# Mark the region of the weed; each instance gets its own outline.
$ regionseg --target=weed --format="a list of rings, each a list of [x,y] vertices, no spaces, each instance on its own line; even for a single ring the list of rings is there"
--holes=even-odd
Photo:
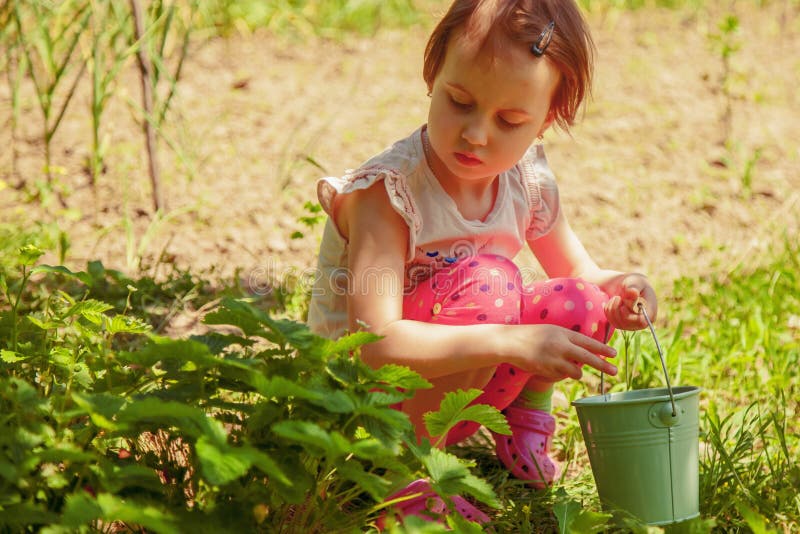
[[[107,141],[101,139],[102,116],[111,97],[114,93],[116,78],[136,48],[130,44],[133,38],[130,34],[130,13],[122,7],[121,3],[106,0],[92,4],[91,21],[89,25],[91,58],[88,64],[92,82],[91,112],[92,122],[92,144],[88,167],[92,185],[94,185],[102,172]]]
[[[734,56],[741,48],[738,38],[740,23],[738,16],[732,12],[727,14],[719,21],[716,32],[709,33],[708,38],[712,46],[719,55],[721,66],[721,71],[719,81],[719,88],[724,98],[724,106],[721,118],[723,133],[722,144],[726,144],[730,139],[733,127],[733,105],[734,95],[732,86],[735,77],[732,62]]]
[[[52,140],[59,127],[87,65],[87,60],[77,52],[79,40],[88,26],[91,15],[90,3],[74,0],[53,4],[38,2],[11,2],[16,30],[15,37],[24,55],[29,74],[33,82],[42,117],[42,130],[41,134],[45,149],[45,167],[49,185],[52,180]]]

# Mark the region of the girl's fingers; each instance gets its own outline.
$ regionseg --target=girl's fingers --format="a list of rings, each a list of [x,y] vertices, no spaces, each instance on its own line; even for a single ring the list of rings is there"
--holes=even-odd
[[[610,375],[616,375],[618,369],[600,356],[611,357],[616,356],[616,351],[611,347],[586,336],[576,333],[573,339],[573,348],[569,357],[578,363],[588,365],[600,371]]]
[[[591,353],[580,349],[580,353],[575,358],[578,362],[592,367],[606,374],[612,375],[612,376],[617,374],[617,369],[615,366],[603,359],[598,357]]]
[[[571,378],[578,380],[582,378],[582,371],[581,366],[573,364],[572,362],[562,361],[562,365],[559,366],[558,371],[561,375],[566,377]]]
[[[595,355],[613,358],[616,356],[616,350],[610,346],[585,335],[575,332],[570,331],[570,342],[574,345],[582,349],[593,356]]]
[[[626,287],[624,290],[624,297],[627,302],[634,303],[642,296],[642,290],[638,288],[634,287]]]
[[[628,330],[636,330],[645,328],[647,326],[643,315],[640,311],[637,304],[642,298],[637,296],[634,300],[628,301],[624,300],[619,296],[613,296],[607,303],[605,309],[607,318],[612,325],[619,329]],[[648,316],[651,316],[651,307],[645,300],[645,306],[647,306]]]
[[[654,291],[649,287],[644,290],[642,295],[639,300],[643,303],[650,319],[653,323],[656,319],[657,315],[657,300]],[[642,317],[642,322],[645,322],[643,318]],[[637,306],[637,311],[639,311]]]

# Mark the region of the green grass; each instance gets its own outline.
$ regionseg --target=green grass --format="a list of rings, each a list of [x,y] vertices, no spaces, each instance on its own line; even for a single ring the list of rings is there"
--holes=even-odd
[[[265,29],[273,33],[284,35],[289,34],[303,37],[316,36],[339,38],[348,33],[372,35],[381,27],[407,27],[420,22],[421,12],[413,0],[277,0],[266,2],[259,0],[213,0],[202,5],[203,23],[214,28],[224,35],[234,32],[251,32],[257,29]]]
[[[752,532],[797,532],[800,527],[800,466],[800,424],[797,416],[800,409],[800,246],[793,242],[777,249],[756,268],[700,278],[677,279],[670,294],[662,295],[661,320],[656,331],[665,350],[672,384],[702,386],[700,425],[700,519],[691,526],[697,531]],[[552,490],[535,495],[519,487],[517,482],[508,479],[487,446],[482,452],[488,477],[499,485],[498,492],[509,497],[503,520],[522,530],[532,514],[538,525],[552,525],[554,507],[560,502],[574,502],[595,513],[600,511],[574,410],[561,423],[555,448],[568,464],[579,467],[577,473]],[[606,381],[613,391],[665,386],[659,359],[649,332],[630,335],[617,335],[612,342],[619,350],[620,377]],[[561,383],[569,400],[597,393],[582,383]],[[539,511],[521,512],[526,506]]]
[[[266,461],[254,450],[293,450],[305,465],[331,466],[325,455],[337,453],[336,462],[349,462],[348,448],[339,432],[352,423],[346,404],[317,403],[313,388],[356,387],[351,394],[372,399],[375,376],[356,386],[356,369],[344,369],[341,362],[319,360],[320,342],[310,342],[301,325],[285,319],[275,321],[248,304],[227,303],[211,323],[239,325],[247,336],[200,336],[191,341],[148,341],[140,332],[156,332],[186,305],[197,307],[235,289],[218,289],[195,273],[175,273],[163,281],[127,277],[94,261],[80,274],[60,268],[34,268],[36,247],[65,252],[69,240],[54,227],[16,227],[0,226],[0,326],[2,357],[0,382],[21,389],[0,394],[17,433],[6,433],[7,446],[40,470],[25,472],[0,461],[7,480],[24,481],[40,493],[0,484],[0,523],[17,529],[44,512],[49,524],[77,525],[84,516],[149,525],[171,525],[181,517],[218,519],[246,501],[255,511],[240,518],[241,526],[253,520],[293,531],[287,518],[298,509],[273,494],[274,504],[262,510],[258,470],[243,463],[224,476],[210,468],[224,458],[210,455],[203,432],[212,432],[217,445],[245,462]],[[788,242],[764,258],[760,266],[701,278],[681,278],[663,298],[657,329],[673,384],[702,386],[700,425],[700,519],[691,522],[691,532],[797,532],[800,527],[800,467],[800,424],[798,418],[800,390],[800,247]],[[339,479],[336,468],[326,474],[310,469],[305,483],[330,496],[302,513],[307,524],[326,524],[328,515],[349,528],[374,521],[387,481],[423,468],[440,477],[437,488],[446,493],[472,491],[501,506],[493,512],[498,532],[649,532],[634,521],[616,524],[600,506],[574,409],[561,413],[554,448],[568,474],[547,491],[534,491],[511,477],[494,455],[490,438],[480,434],[466,445],[449,448],[463,463],[419,447],[393,458],[359,449],[366,475],[350,472],[350,482]],[[187,471],[185,465],[138,449],[151,469],[174,470],[187,478],[185,488],[196,493],[194,512],[181,506],[186,496],[174,487],[163,487],[145,470],[148,491],[141,493],[130,473],[118,480],[118,448],[137,449],[137,431],[157,432],[166,421],[136,414],[136,427],[117,426],[114,412],[100,406],[113,397],[133,409],[157,398],[181,400],[187,407],[169,404],[171,411],[190,414],[194,424],[179,418],[167,424],[199,458],[200,468]],[[261,419],[259,434],[247,434],[235,421],[262,406],[250,388],[258,382],[254,373],[241,383],[242,363],[263,359],[265,377],[294,372],[284,352],[287,342],[310,348],[319,370],[303,367],[308,383],[280,390],[291,402],[276,404],[261,416],[295,418],[301,406],[306,417],[319,416],[323,426],[334,420],[324,409],[335,408],[345,427],[304,427],[276,438]],[[606,383],[613,391],[663,386],[664,380],[652,339],[647,332],[613,338],[620,353],[620,375]],[[596,394],[595,380],[559,384],[569,400]],[[126,504],[163,494],[156,517],[145,517]],[[231,343],[250,344],[253,334],[280,344],[281,349],[230,350]],[[281,299],[260,305],[286,317],[303,310]],[[80,489],[82,479],[104,494],[95,501]],[[470,471],[486,480],[498,499],[466,474]],[[367,436],[364,429],[352,427],[353,447]],[[320,450],[306,430],[332,441]],[[64,458],[61,472],[40,458]],[[223,422],[230,441],[220,441],[218,421]],[[213,424],[198,434],[203,412]],[[23,287],[18,265],[24,275],[37,274]],[[456,472],[464,483],[445,482]],[[36,443],[29,453],[25,444],[35,437]],[[31,499],[11,505],[10,497]],[[238,449],[242,438],[254,445]],[[305,503],[320,499],[311,492]],[[271,423],[276,430],[290,423]]]
[[[251,32],[257,29],[265,29],[276,34],[306,37],[319,36],[337,39],[347,34],[371,35],[382,28],[404,28],[420,23],[431,24],[429,12],[442,13],[451,3],[447,0],[278,0],[267,2],[256,0],[215,0],[203,3],[203,25],[214,28],[224,35],[234,32]],[[650,7],[675,9],[687,7],[698,8],[706,4],[705,0],[577,0],[586,11],[632,10]]]
[[[797,418],[800,404],[800,246],[789,242],[771,253],[760,266],[727,274],[677,280],[669,294],[662,296],[661,317],[656,330],[666,355],[672,385],[702,386],[700,406],[700,518],[687,525],[692,532],[796,532],[800,530],[800,466],[800,425]],[[621,531],[647,532],[644,525],[614,523],[603,515],[574,409],[561,414],[553,449],[570,474],[547,491],[534,492],[510,476],[494,455],[490,439],[481,436],[466,445],[452,448],[458,455],[476,459],[480,473],[495,487],[505,507],[496,522],[501,532],[539,532],[570,531],[557,516],[572,517],[572,525],[583,525],[574,532]],[[620,374],[615,379],[606,378],[606,385],[612,392],[665,386],[665,381],[657,352],[649,332],[615,336],[612,342],[619,351]],[[559,385],[569,400],[597,394],[596,380],[591,387],[584,382],[564,382]]]

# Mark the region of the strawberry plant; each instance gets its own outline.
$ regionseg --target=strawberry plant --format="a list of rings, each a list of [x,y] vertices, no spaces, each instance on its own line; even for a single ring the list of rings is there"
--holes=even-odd
[[[407,368],[390,365],[374,370],[357,358],[359,347],[377,337],[360,331],[333,341],[313,335],[302,323],[276,318],[247,301],[225,298],[204,320],[210,331],[187,339],[174,339],[154,334],[148,318],[131,313],[130,299],[138,290],[135,282],[91,262],[87,272],[74,272],[62,266],[35,265],[43,251],[30,244],[16,250],[16,271],[6,269],[1,280],[5,302],[0,311],[0,402],[4,415],[0,440],[0,526],[12,530],[47,529],[51,532],[109,528],[116,523],[161,532],[230,530],[280,532],[357,530],[383,514],[386,495],[423,476],[441,496],[470,495],[494,507],[500,506],[491,487],[471,472],[473,464],[432,446],[428,440],[417,443],[407,416],[392,407],[429,383]],[[451,394],[427,421],[429,433],[441,438],[461,419],[479,420],[497,431],[508,432],[503,418],[494,408],[469,406],[478,390]],[[122,283],[127,293],[124,306],[112,305],[93,295],[120,295]],[[449,524],[469,528],[461,519],[450,517]]]

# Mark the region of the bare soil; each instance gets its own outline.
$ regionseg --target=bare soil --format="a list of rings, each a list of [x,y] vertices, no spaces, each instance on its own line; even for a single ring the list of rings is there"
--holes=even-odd
[[[299,221],[305,201],[315,201],[315,180],[325,174],[342,174],[426,121],[428,100],[421,76],[422,54],[429,27],[383,31],[374,37],[300,43],[259,34],[199,43],[192,50],[159,152],[168,210],[154,218],[141,131],[130,113],[141,97],[133,68],[122,78],[104,124],[107,169],[92,190],[85,167],[91,141],[87,86],[82,88],[55,139],[56,188],[64,192],[67,208],[48,195],[30,199],[43,175],[41,120],[31,87],[24,87],[22,123],[14,140],[7,126],[0,133],[0,221],[50,221],[66,232],[71,242],[66,265],[82,270],[88,260],[101,259],[107,266],[131,272],[141,268],[162,273],[172,265],[223,277],[237,276],[256,285],[313,267],[322,225],[309,231]],[[701,11],[612,11],[589,16],[598,49],[594,93],[583,118],[570,135],[552,131],[545,135],[549,160],[559,180],[565,213],[586,247],[603,267],[648,272],[663,295],[677,276],[729,271],[740,264],[751,265],[772,248],[798,239],[800,224],[800,127],[797,84],[800,79],[800,18],[796,1],[775,1],[758,10],[749,1],[735,4],[741,26],[727,81],[723,83],[723,60],[708,36],[727,12],[715,3]],[[9,90],[0,87],[0,122],[10,118]],[[730,131],[726,131],[726,102],[731,101]],[[298,240],[289,237],[298,230],[306,235]],[[534,262],[528,254],[518,261]]]

